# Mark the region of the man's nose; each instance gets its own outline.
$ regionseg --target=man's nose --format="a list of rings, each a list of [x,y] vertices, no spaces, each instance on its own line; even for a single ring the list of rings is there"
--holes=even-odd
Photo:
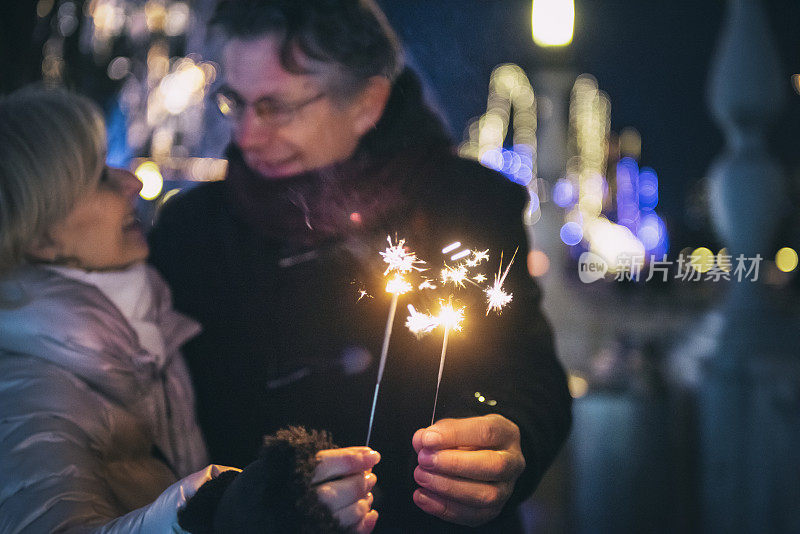
[[[118,168],[109,168],[109,179],[126,198],[132,202],[135,200],[142,188],[142,182],[132,173],[126,170]]]
[[[258,118],[251,106],[247,106],[236,125],[234,132],[235,141],[240,148],[245,151],[251,149],[258,148],[262,145],[267,144],[272,135],[273,128]]]

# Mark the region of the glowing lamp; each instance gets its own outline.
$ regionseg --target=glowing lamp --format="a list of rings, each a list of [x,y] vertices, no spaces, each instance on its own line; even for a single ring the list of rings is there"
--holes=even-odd
[[[563,46],[570,44],[573,38],[574,20],[575,15],[574,8],[574,0],[532,0],[532,34],[534,42],[542,47]]]

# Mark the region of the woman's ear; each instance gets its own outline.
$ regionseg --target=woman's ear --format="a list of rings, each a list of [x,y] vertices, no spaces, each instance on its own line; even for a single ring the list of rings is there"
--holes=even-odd
[[[52,237],[50,233],[46,233],[33,241],[33,242],[25,251],[27,257],[40,262],[55,263],[59,257],[61,250],[60,246]]]
[[[359,137],[362,136],[375,126],[382,116],[386,106],[391,90],[391,83],[386,77],[377,75],[369,78],[366,86],[357,97],[355,105],[353,109],[355,115],[353,122],[355,131]]]

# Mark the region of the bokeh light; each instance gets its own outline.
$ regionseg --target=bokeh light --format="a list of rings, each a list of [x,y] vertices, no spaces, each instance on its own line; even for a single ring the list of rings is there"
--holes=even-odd
[[[619,136],[619,148],[621,156],[627,156],[637,160],[639,159],[641,155],[642,141],[640,133],[635,128],[629,127],[625,127],[621,132]]]
[[[546,253],[540,250],[536,249],[528,253],[527,263],[529,274],[534,277],[539,277],[544,275],[548,272],[550,265],[550,261]]]
[[[730,272],[732,263],[731,257],[729,252],[727,248],[722,248],[718,253],[716,259],[717,266],[723,271]]]
[[[588,381],[584,378],[574,373],[570,373],[568,377],[568,386],[570,394],[573,398],[580,398],[584,396],[588,393],[589,385]]]
[[[145,161],[138,166],[134,174],[142,183],[142,188],[139,194],[144,200],[153,200],[160,194],[163,188],[163,178],[158,165],[152,161]]]
[[[532,0],[532,36],[535,43],[540,46],[562,46],[570,44],[573,37],[575,13],[573,0]]]
[[[639,202],[640,208],[644,210],[654,210],[658,203],[658,178],[655,171],[652,168],[644,167],[639,174],[638,190]]]
[[[583,237],[583,230],[580,224],[573,222],[567,222],[561,227],[560,234],[561,240],[566,244],[572,246],[576,245],[582,241]]]
[[[566,179],[562,179],[557,181],[552,191],[552,198],[554,203],[563,208],[566,208],[575,203],[575,188],[570,180]]]
[[[776,265],[779,270],[787,273],[792,271],[797,268],[798,262],[798,255],[796,251],[789,247],[783,247],[776,253],[775,260]]]
[[[712,269],[715,263],[715,255],[711,250],[705,247],[699,247],[694,250],[689,257],[689,262],[693,269],[701,273],[705,273]]]

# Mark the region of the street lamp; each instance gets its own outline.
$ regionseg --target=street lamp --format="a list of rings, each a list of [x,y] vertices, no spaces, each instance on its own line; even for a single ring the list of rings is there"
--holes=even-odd
[[[574,0],[532,0],[532,34],[534,42],[541,47],[564,46],[572,43],[575,13]]]

